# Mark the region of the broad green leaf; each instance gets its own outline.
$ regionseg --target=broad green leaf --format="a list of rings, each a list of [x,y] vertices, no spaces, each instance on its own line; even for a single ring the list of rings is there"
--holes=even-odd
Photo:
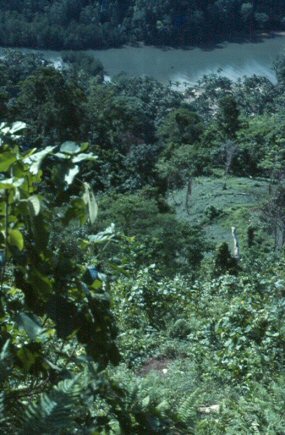
[[[30,165],[30,172],[35,175],[38,173],[41,165],[46,156],[52,152],[56,147],[54,146],[47,146],[45,149],[39,152],[33,154],[27,157],[23,160],[26,164]]]
[[[66,141],[60,146],[60,150],[62,153],[71,154],[76,154],[80,152],[81,151],[81,147],[76,143],[72,141]]]
[[[24,313],[19,313],[16,319],[18,325],[24,329],[31,340],[35,340],[37,336],[38,336],[43,332],[43,328],[41,326],[36,320],[36,319],[31,316]]]
[[[84,191],[83,199],[85,203],[86,205],[87,203],[88,209],[90,222],[92,225],[95,221],[97,217],[98,213],[98,208],[96,200],[92,190],[89,184],[88,183],[84,183],[85,193]]]
[[[16,247],[21,251],[23,250],[24,246],[24,241],[22,233],[19,230],[15,229],[11,229],[13,230],[9,230],[8,237],[8,242],[11,246],[15,246]]]
[[[89,286],[94,290],[101,289],[103,284],[102,285],[102,281],[98,279],[97,279]]]
[[[6,151],[0,154],[0,172],[4,172],[8,170],[13,163],[17,160],[17,158],[16,153],[9,150]]]
[[[29,371],[31,368],[35,363],[38,357],[38,354],[39,353],[30,351],[27,347],[22,347],[16,354],[23,366],[24,370]]]
[[[71,221],[73,220],[78,221],[83,225],[86,221],[87,216],[86,211],[86,204],[82,198],[77,198],[73,200],[71,200],[69,205],[66,211],[62,220],[63,224],[66,225]]]
[[[69,185],[72,184],[73,181],[75,177],[79,172],[79,166],[77,165],[69,169],[68,173],[66,174],[64,178],[65,182]]]
[[[87,142],[83,143],[80,145],[80,151],[82,152],[86,151],[89,147],[89,143]]]
[[[51,280],[47,276],[43,274],[38,270],[34,267],[33,267],[30,272],[28,279],[32,287],[36,290],[37,294],[42,296],[43,300],[49,297],[52,291],[52,284]]]

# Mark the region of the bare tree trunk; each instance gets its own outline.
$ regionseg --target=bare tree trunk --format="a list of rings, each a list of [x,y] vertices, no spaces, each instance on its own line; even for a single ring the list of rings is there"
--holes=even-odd
[[[274,230],[274,249],[276,253],[278,250],[278,229],[277,225],[275,225]]]
[[[188,181],[186,193],[185,207],[188,214],[189,216],[190,212],[190,201],[192,194],[192,182],[193,180],[191,176]]]
[[[282,249],[284,245],[284,228],[283,225],[280,231],[280,249]]]
[[[240,249],[239,242],[238,238],[237,231],[236,227],[232,227],[232,235],[234,243],[234,257],[238,260],[240,260]]]
[[[276,224],[277,229],[276,227],[275,245],[275,251],[279,252],[283,248],[284,242],[284,227],[281,221],[277,226]]]

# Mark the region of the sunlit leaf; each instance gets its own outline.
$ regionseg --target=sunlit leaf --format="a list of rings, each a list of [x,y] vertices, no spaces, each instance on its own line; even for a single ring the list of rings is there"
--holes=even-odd
[[[73,163],[77,163],[82,161],[87,160],[89,161],[92,160],[94,161],[98,159],[98,157],[91,153],[81,153],[74,157],[72,160]]]
[[[24,130],[27,126],[28,125],[24,122],[20,121],[17,121],[13,123],[10,129],[10,133],[13,134],[18,133],[20,131]]]
[[[113,222],[107,229],[94,235],[89,235],[88,239],[89,239],[90,242],[97,243],[102,243],[112,239],[115,235],[115,226]]]
[[[66,141],[60,146],[60,150],[62,153],[71,154],[76,154],[80,152],[81,151],[81,147],[75,142],[71,141]]]
[[[102,281],[97,279],[98,280],[96,280],[89,286],[94,290],[101,289],[102,287]]]
[[[9,350],[10,340],[7,340],[3,346],[0,353],[0,361],[2,361],[6,359],[9,355]]]
[[[6,151],[0,154],[0,172],[4,172],[8,170],[12,164],[16,161],[17,158],[15,153],[9,150]]]
[[[41,206],[40,201],[37,195],[32,195],[34,196],[30,196],[27,201],[28,201],[33,211],[33,213],[36,217],[39,214]]]
[[[24,329],[31,340],[33,340],[43,332],[43,329],[34,316],[28,315],[24,313],[19,313],[16,319],[18,324],[18,325]]]
[[[65,182],[69,185],[72,184],[73,181],[75,177],[79,172],[79,168],[77,164],[76,166],[73,167],[69,169],[69,170],[65,176],[64,178]]]
[[[150,397],[149,396],[145,397],[142,401],[142,404],[143,408],[147,407],[149,405],[150,401]]]
[[[24,241],[22,233],[19,230],[15,229],[11,229],[13,230],[9,230],[8,237],[8,241],[9,245],[17,247],[20,251],[22,251],[24,247]]]
[[[85,204],[87,204],[88,208],[90,222],[92,225],[95,221],[97,217],[98,213],[98,208],[96,200],[92,190],[89,184],[88,183],[84,183],[85,191],[83,197]]]
[[[22,186],[25,181],[24,178],[16,178],[12,177],[12,178],[0,180],[0,189],[10,189],[17,188],[21,186]]]
[[[60,152],[58,152],[54,154],[55,156],[61,159],[66,159],[64,160],[69,159],[71,158],[70,156]]]
[[[7,124],[9,123],[3,122],[0,125],[0,132],[5,135],[5,134],[9,134],[13,135],[26,128],[27,126],[27,124],[23,122],[19,121],[15,121],[17,122],[12,123],[12,125]]]
[[[29,169],[32,174],[36,175],[38,172],[42,163],[46,156],[52,152],[56,147],[54,146],[48,146],[43,150],[39,152],[33,154],[27,157],[23,160],[26,164],[30,165]]]

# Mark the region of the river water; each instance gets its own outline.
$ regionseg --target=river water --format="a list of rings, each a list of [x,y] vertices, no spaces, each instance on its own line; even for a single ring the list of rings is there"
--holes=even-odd
[[[285,36],[277,34],[273,37],[264,37],[263,42],[231,43],[224,43],[212,49],[195,48],[191,49],[162,49],[150,46],[134,47],[125,47],[116,49],[100,50],[88,50],[87,52],[93,55],[103,63],[107,76],[112,77],[122,72],[132,76],[150,76],[164,83],[173,82],[181,82],[194,83],[205,74],[218,72],[227,77],[234,80],[245,75],[249,76],[255,74],[265,76],[274,82],[275,76],[272,65],[278,55],[285,54]],[[41,51],[46,58],[60,64],[60,52],[48,51]],[[29,52],[34,50],[24,50]]]
[[[275,82],[275,75],[272,66],[275,59],[283,53],[285,54],[285,36],[277,36],[273,38],[267,38],[259,43],[225,43],[211,50],[205,50],[197,48],[187,50],[179,49],[161,49],[153,47],[143,47],[139,48],[131,47],[127,47],[119,49],[111,49],[103,51],[91,51],[103,64],[108,75],[113,76],[123,71],[132,76],[139,75],[147,75],[153,77],[162,82],[195,82],[206,74],[218,72],[231,79],[235,80],[245,75],[249,76],[254,74],[261,75],[268,77],[271,81]]]

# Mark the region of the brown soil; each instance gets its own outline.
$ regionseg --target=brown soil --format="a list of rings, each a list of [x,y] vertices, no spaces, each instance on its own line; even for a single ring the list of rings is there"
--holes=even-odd
[[[160,359],[156,358],[152,358],[146,362],[140,370],[139,373],[142,376],[146,376],[149,372],[154,371],[159,372],[162,374],[164,374],[163,370],[167,369],[172,360],[165,358]]]

